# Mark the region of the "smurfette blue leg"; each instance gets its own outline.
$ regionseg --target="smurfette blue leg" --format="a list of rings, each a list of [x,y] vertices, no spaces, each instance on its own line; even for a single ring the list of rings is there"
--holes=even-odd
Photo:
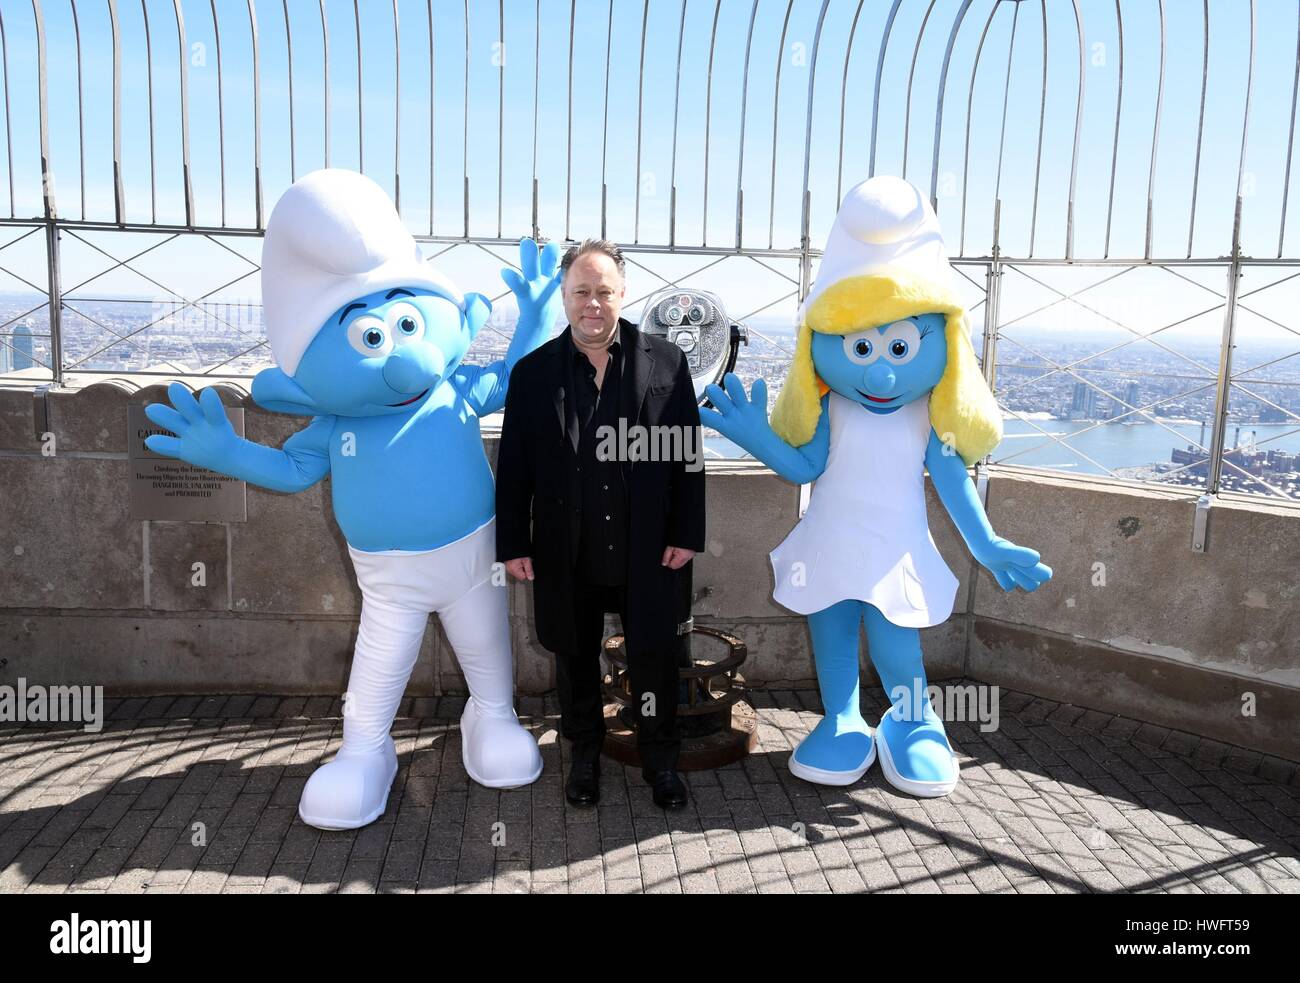
[[[875,751],[870,729],[861,715],[859,703],[859,633],[863,603],[849,599],[808,616],[819,685],[825,716],[795,750],[789,764],[791,773],[805,780],[821,784],[846,785],[856,782],[874,761]]]
[[[942,796],[951,792],[958,782],[958,763],[947,740],[942,721],[929,702],[918,629],[893,625],[875,606],[867,605],[865,615],[870,656],[892,705],[883,717],[876,731],[877,746],[883,773],[890,784],[907,793],[924,797]]]

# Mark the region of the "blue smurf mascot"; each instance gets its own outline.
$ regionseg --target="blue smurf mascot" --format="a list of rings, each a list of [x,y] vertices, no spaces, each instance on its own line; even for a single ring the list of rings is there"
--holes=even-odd
[[[952,613],[958,582],[939,554],[928,527],[923,481],[925,469],[970,551],[1004,589],[1034,590],[1052,576],[1036,552],[998,537],[992,530],[967,468],[994,448],[1001,438],[1001,415],[977,364],[934,212],[918,190],[899,178],[879,176],[849,191],[834,222],[815,283],[800,309],[794,360],[768,423],[766,383],[756,379],[750,399],[733,373],[706,391],[717,410],[701,410],[701,419],[792,482],[815,482],[805,516],[771,555],[777,602],[807,617],[825,716],[791,754],[790,772],[809,782],[852,785],[879,756],[885,779],[902,791],[922,797],[944,796],[957,786],[960,771],[939,716],[929,702],[918,629],[943,623]],[[859,625],[865,620],[871,661],[892,704],[874,731],[861,716],[859,701]]]
[[[470,691],[461,721],[464,766],[472,780],[489,787],[516,787],[538,779],[543,765],[536,742],[516,719],[506,588],[494,576],[494,485],[480,436],[479,419],[503,407],[511,367],[547,338],[560,309],[558,246],[521,242],[521,274],[508,268],[502,274],[518,299],[520,318],[505,359],[482,367],[461,362],[491,310],[486,297],[463,293],[426,262],[383,189],[359,172],[326,168],[301,177],[280,198],[268,222],[263,251],[262,286],[266,334],[277,366],[256,375],[251,394],[260,407],[313,419],[279,449],[252,444],[233,433],[216,391],[205,388],[197,400],[179,383],[168,388],[172,405],[149,405],[149,418],[176,435],[148,437],[150,449],[277,491],[298,492],[331,474],[334,512],[346,539],[364,601],[345,701],[342,745],[336,757],[313,772],[300,798],[299,813],[304,822],[325,829],[356,828],[381,816],[398,766],[390,728],[420,649],[430,612],[437,612]]]

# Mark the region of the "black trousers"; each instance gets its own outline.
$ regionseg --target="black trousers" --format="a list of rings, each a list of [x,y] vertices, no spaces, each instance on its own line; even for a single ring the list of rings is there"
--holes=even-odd
[[[621,624],[626,625],[627,587],[586,584],[579,580],[574,585],[576,650],[556,653],[557,687],[561,711],[561,734],[573,742],[573,759],[597,762],[605,736],[600,660],[605,612],[618,613]],[[685,657],[685,642],[680,636],[669,651],[644,652],[628,646],[628,666],[637,715],[638,747],[644,769],[665,770],[676,768],[680,745],[676,723],[680,665]]]

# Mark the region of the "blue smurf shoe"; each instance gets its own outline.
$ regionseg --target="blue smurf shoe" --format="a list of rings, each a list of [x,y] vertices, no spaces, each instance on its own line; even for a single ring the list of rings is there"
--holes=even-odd
[[[798,746],[788,762],[790,772],[801,779],[818,784],[839,786],[850,785],[858,781],[876,760],[876,744],[871,729],[859,715],[844,717],[827,714]]]
[[[948,740],[941,720],[927,701],[920,720],[907,720],[898,704],[884,714],[875,733],[882,770],[887,781],[901,791],[919,797],[941,797],[953,791],[959,781],[959,764]]]

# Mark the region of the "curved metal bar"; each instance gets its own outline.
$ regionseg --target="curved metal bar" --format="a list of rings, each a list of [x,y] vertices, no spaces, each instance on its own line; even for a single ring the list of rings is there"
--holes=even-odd
[[[823,0],[815,30],[810,66],[806,109],[804,162],[803,175],[803,193],[806,198],[810,192],[810,173],[813,103],[817,63],[821,38],[825,15],[829,4],[829,0]],[[803,225],[801,239],[806,249],[806,241],[809,234],[809,214],[805,208],[803,218]],[[838,198],[835,203],[838,207]]]
[[[682,0],[679,21],[679,38],[676,61],[673,119],[673,133],[671,146],[670,183],[669,247],[675,246],[676,181],[675,177],[676,173],[679,111],[680,102],[682,53],[684,40],[684,26],[687,0]]]
[[[1035,170],[1033,202],[1031,216],[1031,225],[1028,255],[1033,257],[1036,232],[1036,221],[1038,206],[1042,156],[1042,148],[1045,125],[1045,109],[1047,85],[1049,68],[1048,63],[1048,34],[1046,0],[1040,0],[1042,17],[1042,88],[1040,100],[1040,113]]]
[[[214,0],[210,0],[210,8],[212,16],[216,54],[219,152],[219,175],[221,214],[220,227],[226,227],[226,193],[225,170],[224,119],[224,93],[220,33],[218,17]]]
[[[249,16],[253,74],[254,138],[254,164],[255,228],[261,229],[263,225],[262,218],[261,138],[260,67],[259,41],[258,28],[253,0],[247,0]]]
[[[565,211],[564,234],[565,241],[570,239],[573,148],[572,144],[573,122],[573,63],[576,11],[576,0],[570,0],[569,38],[568,49],[567,92]]]
[[[904,138],[903,149],[902,176],[906,180],[910,137],[910,117],[911,101],[916,65],[919,55],[919,49],[923,40],[924,32],[937,0],[930,0],[929,4],[918,31],[910,65],[905,100],[905,115],[903,133]]]
[[[497,238],[502,237],[503,216],[502,212],[504,156],[504,76],[507,60],[504,35],[504,13],[503,0],[498,0],[499,40],[498,59],[500,63],[498,67],[498,155]]]
[[[1197,137],[1191,204],[1189,218],[1187,258],[1191,257],[1199,182],[1199,176],[1203,138],[1208,75],[1209,53],[1209,0],[1203,0],[1203,69]],[[1296,70],[1300,73],[1300,62]]]
[[[931,206],[937,211],[937,185],[943,113],[943,104],[950,61],[958,32],[971,4],[971,0],[964,0],[951,30],[945,55],[942,65],[937,98],[935,132],[932,160],[931,195]]]
[[[1075,195],[1085,92],[1086,61],[1083,25],[1078,0],[1073,0],[1073,6],[1079,50],[1079,86],[1076,106],[1075,135],[1072,154],[1069,190],[1067,202],[1067,222],[1065,252],[1065,259],[1071,259],[1073,254],[1074,215]]]
[[[998,162],[995,181],[995,230],[997,225],[996,215],[1000,198],[1000,183],[1005,145],[1006,119],[1010,84],[1010,73],[1020,7],[1018,1],[1013,9],[1013,18],[1007,53],[1007,62],[1000,130]],[[997,238],[995,234],[995,247]]]
[[[433,0],[425,0],[425,11],[429,19],[429,235],[433,235],[433,179],[434,169],[438,159],[438,143],[437,132],[434,128],[434,105],[438,104],[433,98],[434,90],[433,29]],[[532,166],[536,170],[536,160]],[[538,125],[534,119],[534,126]]]
[[[778,142],[779,96],[784,56],[784,47],[794,0],[788,0],[787,7],[778,46],[773,105],[773,127],[772,158],[769,209],[769,250],[774,244],[774,208]]]
[[[1292,164],[1292,156],[1295,132],[1297,111],[1297,96],[1300,92],[1300,7],[1297,11],[1297,42],[1296,71],[1294,75],[1290,124],[1287,141],[1287,150],[1278,242],[1277,258],[1281,258],[1283,250]]]
[[[980,60],[987,35],[993,19],[1000,7],[999,0],[995,0],[990,9],[988,17],[982,31],[973,63],[970,81],[968,87],[968,98],[966,114],[962,192],[962,200],[958,255],[965,255],[965,238],[970,152],[970,138],[973,104],[973,97]]]
[[[605,238],[607,234],[607,181],[606,168],[607,158],[609,85],[611,61],[612,37],[613,0],[609,0],[608,13],[604,89],[601,167],[601,237]]]
[[[125,217],[124,188],[122,178],[121,149],[121,41],[116,0],[108,0],[107,8],[109,16],[113,55],[112,96],[112,129],[115,213],[117,222],[121,223]],[[41,154],[48,159],[44,149]]]
[[[1156,109],[1155,115],[1147,197],[1147,210],[1144,257],[1149,259],[1151,255],[1153,228],[1153,211],[1154,181],[1162,114],[1166,55],[1166,29],[1164,9],[1164,0],[1157,0],[1160,30],[1160,51]]]
[[[811,199],[810,176],[812,125],[816,70],[824,19],[830,0],[823,0],[815,31],[809,76],[807,96],[803,180],[803,189],[801,197],[800,255],[800,273],[799,296],[801,301],[806,296],[811,285],[811,260],[810,243],[811,221]],[[834,204],[838,207],[838,199]]]
[[[643,0],[643,14],[641,36],[638,84],[637,137],[636,154],[636,181],[634,191],[634,229],[633,242],[639,242],[639,221],[641,190],[642,133],[646,29],[648,21],[648,0]]]
[[[324,167],[328,168],[330,164],[330,96],[329,73],[329,40],[325,0],[319,0],[319,6],[322,32],[323,68],[323,145]]]
[[[400,113],[401,95],[400,32],[400,24],[397,0],[393,0],[392,7],[394,53],[394,206],[400,215],[401,209],[400,163],[400,149],[401,117]]]
[[[285,29],[287,65],[287,88],[289,112],[289,133],[291,176],[291,183],[296,181],[295,101],[294,96],[293,73],[293,55],[290,19],[288,9],[288,0],[282,0],[282,9]]]
[[[33,2],[33,12],[38,52],[38,102],[43,206],[47,219],[56,216],[56,204],[54,196],[53,177],[50,161],[48,134],[48,81],[45,32],[42,14],[38,3]],[[57,329],[57,311],[50,317]],[[57,285],[52,285],[51,291],[57,298]],[[58,339],[52,339],[52,345],[58,345]]]
[[[81,41],[78,16],[75,2],[70,3],[74,30],[74,39],[77,67],[78,144],[79,150],[79,182],[81,219],[86,218],[85,169],[84,104],[84,98]],[[152,161],[152,98],[150,98],[150,117],[151,163]],[[146,14],[146,37],[147,33],[147,12]],[[35,6],[34,10],[39,10],[39,6]],[[141,0],[142,8],[145,0]]]
[[[743,168],[747,115],[747,96],[754,27],[759,0],[753,0],[748,28],[742,77],[740,129],[739,134],[736,191],[737,198],[736,211],[736,250],[741,250],[743,229]]]
[[[185,223],[187,227],[194,227],[194,211],[189,134],[187,40],[184,19],[180,0],[173,0],[173,10],[177,28],[179,64],[181,124],[182,164],[185,204]]]
[[[540,37],[541,31],[540,0],[535,0],[534,69],[534,97],[533,120],[532,159],[532,171],[534,238],[536,237],[537,214],[536,216],[537,202],[536,195],[537,181],[538,143],[540,84]],[[610,0],[611,9],[613,0]]]
[[[1249,53],[1245,104],[1243,116],[1242,137],[1238,171],[1237,190],[1238,197],[1242,194],[1242,183],[1244,176],[1244,165],[1246,157],[1247,143],[1252,101],[1256,35],[1255,0],[1250,0],[1250,20]]]
[[[837,207],[842,200],[842,190],[847,84],[852,50],[856,35],[856,30],[862,9],[864,0],[858,0],[850,29],[841,76],[841,92],[839,122],[839,139],[836,196],[835,200]]]
[[[1117,167],[1122,104],[1124,73],[1124,41],[1121,4],[1119,0],[1115,0],[1117,23],[1119,60],[1112,159],[1103,258],[1109,257]]]
[[[358,170],[364,173],[364,123],[363,100],[363,55],[360,30],[359,0],[353,0],[355,38],[357,59],[358,155]]]
[[[710,47],[706,78],[704,161],[701,247],[707,246],[709,171],[711,120],[711,97],[713,68],[717,37],[717,26],[720,12],[721,0],[715,0],[715,7],[710,38]]]
[[[463,226],[464,238],[469,239],[470,199],[470,186],[468,164],[468,151],[469,93],[470,34],[469,1],[465,0],[464,7],[465,40],[464,65],[463,161],[462,173],[463,179]]]
[[[884,62],[894,22],[901,0],[894,0],[887,18],[881,41],[877,62],[874,86],[872,127],[869,158],[868,177],[874,176],[876,156],[881,86]]]
[[[157,223],[156,201],[156,170],[154,124],[154,106],[152,76],[151,30],[146,0],[141,0],[141,7],[143,18],[146,52],[146,72],[149,130],[150,191],[151,213],[151,223]],[[80,57],[78,53],[78,102],[79,124],[81,113],[81,72]],[[83,147],[82,168],[82,216],[84,219],[84,149]],[[73,4],[74,19],[75,23],[75,4]]]

